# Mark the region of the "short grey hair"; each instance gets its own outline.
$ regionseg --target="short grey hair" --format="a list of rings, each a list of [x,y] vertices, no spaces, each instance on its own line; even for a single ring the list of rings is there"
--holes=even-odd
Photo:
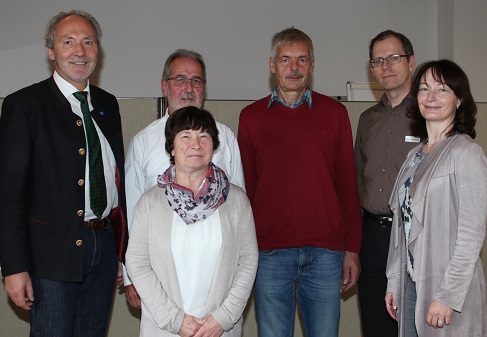
[[[59,22],[65,18],[70,16],[75,15],[82,17],[88,21],[92,26],[95,32],[95,36],[97,45],[99,46],[101,45],[102,31],[100,25],[96,19],[89,13],[85,11],[79,10],[72,10],[68,12],[61,12],[51,18],[47,25],[45,36],[45,46],[50,49],[54,49],[54,33]]]
[[[306,34],[300,30],[293,27],[285,29],[282,31],[275,34],[272,39],[271,58],[275,63],[277,50],[282,44],[287,43],[295,44],[296,43],[304,43],[308,44],[310,51],[310,58],[313,63],[314,59],[314,50],[312,41],[310,37]]]
[[[189,58],[197,61],[200,65],[202,69],[203,73],[203,79],[206,80],[206,68],[205,63],[201,54],[197,53],[196,51],[185,49],[178,49],[170,55],[166,60],[164,66],[162,76],[163,81],[167,80],[171,75],[171,70],[170,68],[173,61],[178,58]]]

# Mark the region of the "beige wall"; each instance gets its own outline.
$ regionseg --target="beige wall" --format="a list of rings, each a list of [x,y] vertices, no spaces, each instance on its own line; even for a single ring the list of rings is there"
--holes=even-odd
[[[136,133],[157,118],[158,110],[157,99],[153,98],[145,99],[119,99],[122,117],[125,148],[127,148],[129,142]],[[115,289],[114,302],[108,337],[129,337],[138,336],[138,312],[129,308],[125,300],[125,296],[122,289]],[[17,309],[12,305],[2,287],[0,287],[0,336],[28,336],[28,317],[26,313]],[[360,325],[358,303],[358,297],[355,290],[342,297],[341,305],[342,309],[340,327],[340,337],[360,336]],[[238,117],[241,109],[250,103],[250,101],[206,101],[205,108],[213,113],[216,119],[226,124],[236,132],[238,125]],[[479,108],[477,130],[477,141],[487,152],[487,103],[480,103]],[[244,314],[244,337],[257,337],[256,319],[252,298]],[[373,104],[372,102],[344,102],[348,109],[354,135],[361,112]],[[484,270],[487,270],[487,249],[484,245],[482,255]],[[299,322],[295,329],[295,337],[303,336]]]

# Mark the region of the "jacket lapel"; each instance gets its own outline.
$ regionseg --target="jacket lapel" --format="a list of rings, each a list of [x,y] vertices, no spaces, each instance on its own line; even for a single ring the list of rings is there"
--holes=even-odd
[[[439,146],[431,153],[423,170],[420,171],[415,178],[412,184],[409,192],[412,198],[411,209],[414,216],[411,227],[409,239],[409,248],[411,252],[414,252],[414,248],[417,238],[423,230],[424,226],[423,227],[425,212],[426,207],[427,209],[427,203],[426,196],[430,182],[436,171],[436,169],[443,156],[447,153],[449,146],[458,135],[454,135],[449,137],[437,145]]]

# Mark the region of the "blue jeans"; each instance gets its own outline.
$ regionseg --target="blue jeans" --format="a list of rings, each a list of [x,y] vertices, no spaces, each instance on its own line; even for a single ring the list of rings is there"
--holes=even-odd
[[[343,252],[307,246],[302,248],[296,248],[260,251],[258,270],[255,285],[255,301],[259,333],[259,337],[293,337],[296,301],[297,300],[306,337],[331,337],[338,336],[338,330],[340,315],[340,288]]]
[[[83,282],[66,282],[43,279],[32,277],[35,301],[29,314],[31,328],[30,337],[105,337],[113,295],[118,263],[115,246],[115,240],[112,226],[110,225],[105,229],[94,230],[84,229],[83,249]],[[53,257],[53,259],[62,258],[63,252],[59,252],[59,256]]]

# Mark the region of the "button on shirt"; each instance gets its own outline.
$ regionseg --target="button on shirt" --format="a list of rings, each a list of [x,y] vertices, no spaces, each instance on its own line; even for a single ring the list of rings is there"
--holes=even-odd
[[[356,138],[354,151],[358,177],[358,183],[361,207],[371,213],[376,214],[386,214],[391,213],[389,206],[389,200],[398,172],[410,150],[419,144],[419,140],[415,141],[410,132],[409,119],[406,114],[408,108],[412,102],[412,97],[409,93],[398,106],[393,108],[389,105],[387,97],[384,93],[379,103],[364,111],[360,117]]]
[[[99,137],[102,153],[105,179],[107,190],[107,207],[103,213],[103,217],[108,216],[111,210],[118,205],[118,197],[115,179],[116,163],[113,153],[107,140],[94,120],[94,124]],[[79,100],[74,97],[72,93],[79,91],[79,90],[65,80],[55,71],[53,77],[58,87],[69,102],[74,113],[82,119],[82,114]],[[90,208],[89,171],[89,167],[87,151],[87,143],[84,149],[79,149],[78,152],[82,155],[86,155],[85,177],[80,177],[80,179],[84,179],[84,184],[79,185],[79,180],[74,182],[80,186],[85,186],[85,205],[84,220],[86,221],[97,218],[97,217]],[[88,92],[88,100],[90,111],[93,110],[88,83],[86,88],[83,90]],[[81,127],[85,124],[78,121],[77,125]]]

